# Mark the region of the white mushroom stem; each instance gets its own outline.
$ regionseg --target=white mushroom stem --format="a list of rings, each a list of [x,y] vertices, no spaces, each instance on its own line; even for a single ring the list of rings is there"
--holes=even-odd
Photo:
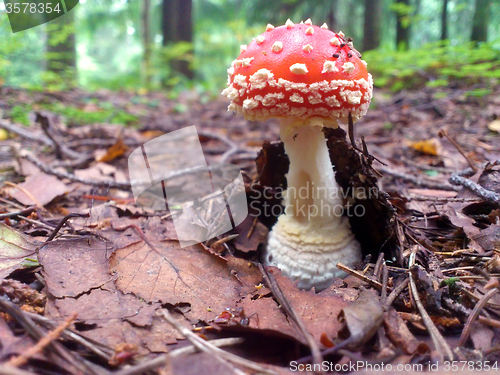
[[[282,118],[280,122],[280,135],[290,162],[289,171],[287,175],[287,190],[285,200],[285,213],[279,217],[269,236],[265,261],[267,265],[276,265],[286,276],[299,281],[298,286],[304,289],[315,287],[317,291],[326,288],[335,278],[346,274],[336,268],[338,261],[350,266],[362,259],[360,246],[351,231],[348,218],[343,216],[344,210],[343,193],[336,181],[321,122],[293,123],[290,119]]]

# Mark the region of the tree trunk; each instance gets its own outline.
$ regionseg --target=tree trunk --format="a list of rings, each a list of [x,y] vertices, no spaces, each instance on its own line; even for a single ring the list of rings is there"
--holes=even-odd
[[[448,13],[447,9],[448,5],[448,0],[443,0],[441,16],[441,33],[440,40],[444,40],[448,39],[448,23],[447,21]]]
[[[405,23],[405,19],[407,20],[410,14],[397,14],[397,18],[396,41],[396,45],[398,49],[402,49],[407,50],[409,47],[410,29],[410,25]],[[402,3],[408,7],[410,6],[410,0],[399,0],[398,3]]]
[[[55,73],[62,78],[66,85],[75,86],[77,74],[76,65],[76,52],[74,26],[74,11],[71,11],[47,24],[47,44],[46,67],[47,71]],[[63,39],[61,41],[61,35],[68,35]]]
[[[192,0],[163,0],[163,15],[162,19],[163,45],[166,46],[170,43],[183,42],[192,42]],[[173,60],[172,65],[173,69],[191,79],[194,78],[194,73],[189,67],[188,61],[183,60]]]
[[[487,42],[487,32],[488,28],[490,0],[475,0],[475,9],[473,19],[473,25],[471,37],[471,41],[482,42]]]
[[[370,50],[378,48],[380,46],[381,36],[381,28],[382,6],[382,0],[365,0],[364,28],[363,43],[363,50]]]
[[[150,0],[143,0],[142,26],[143,48],[144,48],[143,61],[143,79],[146,87],[150,88],[151,82],[151,49],[150,24]]]

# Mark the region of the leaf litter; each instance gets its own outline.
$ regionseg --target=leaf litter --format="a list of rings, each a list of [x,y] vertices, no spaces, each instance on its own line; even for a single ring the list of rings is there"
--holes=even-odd
[[[96,94],[101,99],[128,104],[121,109],[138,115],[144,125],[138,130],[106,124],[69,128],[49,113],[38,114],[45,128],[29,133],[2,119],[0,124],[24,143],[29,142],[34,155],[41,155],[34,166],[19,169],[12,156],[11,180],[30,174],[32,179],[19,183],[37,200],[21,200],[22,190],[10,187],[2,189],[3,209],[1,283],[3,319],[0,328],[3,354],[19,355],[14,338],[29,313],[11,309],[16,305],[47,320],[35,320],[42,331],[18,342],[24,348],[30,347],[50,328],[78,312],[71,330],[63,330],[65,344],[76,343],[74,334],[80,335],[79,350],[60,345],[35,353],[24,368],[42,370],[50,362],[69,372],[121,369],[128,363],[136,374],[143,365],[153,370],[168,369],[174,374],[235,372],[231,368],[245,369],[248,364],[229,361],[230,365],[216,366],[218,354],[180,354],[191,347],[177,326],[166,321],[160,312],[167,310],[179,323],[214,343],[224,337],[244,340],[222,349],[266,365],[266,372],[290,373],[289,361],[308,358],[313,344],[305,338],[309,334],[326,359],[338,364],[356,360],[426,364],[443,355],[433,338],[436,333],[455,347],[461,334],[470,332],[469,339],[452,353],[456,360],[498,360],[500,296],[487,292],[499,282],[500,210],[495,194],[500,194],[498,165],[494,161],[500,159],[493,107],[472,97],[453,96],[447,101],[433,101],[432,88],[391,98],[379,96],[379,106],[356,125],[356,133],[365,138],[353,148],[342,129],[326,134],[342,187],[376,188],[377,195],[360,202],[370,214],[350,223],[363,246],[365,260],[345,278],[320,293],[301,291],[277,270],[270,270],[289,307],[282,305],[257,265],[267,232],[277,218],[272,215],[256,217],[254,209],[263,203],[280,204],[279,198],[253,198],[251,191],[272,192],[285,185],[288,161],[279,142],[262,143],[278,140],[276,125],[247,122],[225,111],[226,103],[218,100],[204,105],[191,100],[183,104],[190,110],[180,113],[170,110],[177,104],[153,93],[149,99],[162,103],[154,111],[144,114],[144,107],[130,100],[130,94]],[[228,157],[243,170],[252,215],[230,234],[181,250],[169,214],[136,208],[126,186],[126,154],[149,138],[192,124],[196,118],[207,160],[214,163],[231,147],[236,147]],[[90,213],[90,218],[70,219],[51,242],[43,243],[64,216],[71,212]],[[32,103],[40,99],[9,88],[3,94]],[[79,93],[59,98],[72,106],[83,100]],[[61,189],[51,189],[48,173],[56,175]],[[31,209],[26,217],[20,211],[33,204],[42,204],[46,210]],[[468,115],[477,119],[475,127],[464,128]],[[53,147],[55,157],[40,153],[41,147]],[[42,182],[32,185],[38,169],[43,169]],[[416,295],[426,313],[415,306]],[[86,366],[82,354],[94,363]],[[20,166],[28,161],[21,153]],[[415,285],[408,288],[409,274]],[[56,173],[65,167],[70,173]],[[19,203],[11,201],[10,191]],[[438,114],[447,113],[446,121]]]

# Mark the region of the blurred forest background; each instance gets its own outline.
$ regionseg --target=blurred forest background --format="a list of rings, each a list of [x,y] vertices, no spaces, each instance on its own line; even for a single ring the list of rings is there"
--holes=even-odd
[[[92,91],[101,88],[116,90],[126,89],[142,93],[163,88],[172,99],[185,89],[198,91],[206,97],[216,97],[226,84],[226,69],[237,55],[241,44],[248,44],[253,37],[263,32],[267,23],[282,25],[288,17],[295,23],[310,17],[317,26],[326,22],[332,30],[343,32],[354,39],[354,46],[361,52],[375,78],[375,85],[395,91],[410,88],[469,85],[474,88],[470,95],[487,95],[500,77],[500,0],[194,0],[80,0],[80,5],[67,15],[41,26],[12,35],[4,4],[0,0],[0,85],[39,90],[64,90],[76,86]]]

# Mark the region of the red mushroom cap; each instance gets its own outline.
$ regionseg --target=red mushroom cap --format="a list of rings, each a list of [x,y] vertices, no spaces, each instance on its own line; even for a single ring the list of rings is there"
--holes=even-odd
[[[265,32],[257,37],[247,46],[242,46],[241,53],[228,70],[228,87],[222,93],[232,100],[228,109],[242,113],[248,120],[264,120],[271,117],[286,117],[304,120],[320,117],[325,126],[337,126],[337,120],[347,118],[350,111],[355,121],[366,113],[372,96],[373,82],[364,62],[357,51],[352,48],[352,43],[344,38],[341,32],[337,34],[327,29],[326,24],[321,27],[313,26],[309,19],[303,24],[293,24],[289,19],[284,26],[275,27],[268,25]]]

